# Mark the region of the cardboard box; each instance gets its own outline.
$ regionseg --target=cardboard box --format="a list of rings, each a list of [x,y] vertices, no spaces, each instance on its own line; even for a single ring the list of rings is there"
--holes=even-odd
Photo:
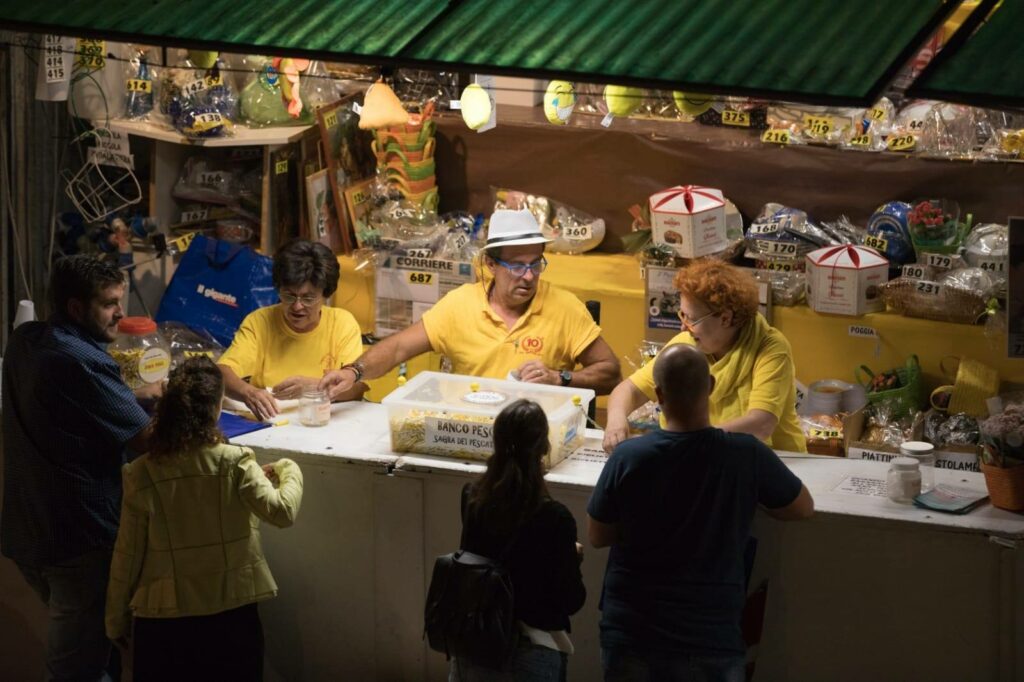
[[[872,249],[853,245],[823,247],[806,255],[807,275],[807,299],[810,306],[817,312],[859,316],[866,313],[884,310],[884,303],[880,295],[879,287],[888,281],[889,261]]]
[[[728,245],[726,229],[725,202],[721,190],[692,185],[670,187],[649,197],[653,238],[656,244],[667,244],[681,257],[694,258],[721,251]]]
[[[844,439],[847,457],[851,459],[862,459],[883,462],[888,462],[900,455],[898,446],[883,445],[861,442],[861,438],[866,421],[865,410],[861,409],[847,416],[844,420]],[[982,449],[975,445],[948,445],[935,450],[936,468],[970,471],[980,473],[979,459]],[[921,440],[920,433],[914,433],[914,440]]]
[[[447,260],[429,257],[403,255],[391,256],[375,273],[375,336],[382,338],[406,328],[419,321],[423,314],[445,294],[463,284],[476,282],[476,275],[472,262]]]

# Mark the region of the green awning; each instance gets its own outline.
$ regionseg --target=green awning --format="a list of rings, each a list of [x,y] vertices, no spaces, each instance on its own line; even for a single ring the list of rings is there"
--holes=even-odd
[[[28,31],[146,43],[220,50],[234,52],[318,57],[339,61],[385,61],[396,56],[400,49],[446,9],[448,2],[442,0],[0,0],[0,24]]]
[[[0,0],[0,21],[15,29],[242,52],[255,52],[390,65],[627,84],[663,89],[700,91],[857,106],[871,104],[895,75],[961,0],[685,0],[561,0],[289,0],[175,0]]]
[[[1024,109],[1024,0],[1006,0],[989,13],[996,0],[988,0],[977,9],[909,89],[908,94],[917,97],[950,101],[984,107]]]

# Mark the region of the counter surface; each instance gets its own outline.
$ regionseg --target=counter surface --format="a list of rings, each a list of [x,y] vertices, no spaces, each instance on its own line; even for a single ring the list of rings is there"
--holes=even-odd
[[[817,513],[929,525],[951,531],[981,533],[1011,540],[1024,540],[1024,516],[995,508],[986,503],[966,515],[947,514],[895,503],[870,491],[885,479],[888,465],[884,463],[833,457],[779,453],[784,462],[805,484],[813,495]],[[297,413],[286,412],[289,424],[259,431],[231,440],[237,444],[249,446],[276,456],[317,456],[349,462],[383,466],[395,471],[418,473],[476,474],[485,470],[482,462],[425,455],[395,453],[391,451],[385,407],[370,402],[334,404],[331,422],[326,427],[312,428],[299,425]],[[550,471],[545,478],[552,485],[589,489],[595,485],[605,459],[600,447],[602,431],[589,429],[584,445]],[[936,482],[985,491],[984,477],[978,473],[936,469]]]

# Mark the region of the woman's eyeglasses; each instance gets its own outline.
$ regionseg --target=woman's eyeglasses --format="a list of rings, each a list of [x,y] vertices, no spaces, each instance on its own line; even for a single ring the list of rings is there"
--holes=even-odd
[[[534,275],[538,275],[546,269],[547,261],[543,258],[528,264],[520,263],[510,263],[499,259],[495,259],[497,263],[504,267],[516,278],[523,278],[528,270],[532,271]]]
[[[686,327],[691,329],[695,327],[705,320],[718,314],[715,312],[710,312],[700,317],[695,320],[691,320],[686,314],[679,310],[678,316],[682,324]]]
[[[279,292],[279,297],[282,303],[288,306],[290,306],[297,302],[301,303],[303,307],[312,307],[321,301],[322,297],[318,295],[308,295],[298,296],[294,294],[286,292]]]

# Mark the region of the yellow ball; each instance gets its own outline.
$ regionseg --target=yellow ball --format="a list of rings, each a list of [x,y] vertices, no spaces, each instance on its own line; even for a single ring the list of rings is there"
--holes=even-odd
[[[641,89],[627,86],[613,85],[606,85],[604,92],[604,98],[608,107],[609,112],[616,116],[623,117],[630,115],[640,107],[643,94]]]
[[[461,96],[460,101],[462,117],[469,128],[475,130],[480,128],[490,121],[492,106],[490,98],[486,90],[478,84],[474,83],[466,87]]]
[[[562,125],[567,123],[573,111],[576,101],[576,97],[573,84],[566,81],[551,81],[547,87],[543,100],[544,112],[547,119],[551,124]]]
[[[190,50],[188,51],[189,59],[199,68],[208,69],[213,67],[216,62],[219,52],[215,51]]]
[[[709,110],[713,104],[714,98],[708,95],[693,93],[685,93],[674,90],[673,95],[674,103],[681,112],[692,117],[698,116]]]

